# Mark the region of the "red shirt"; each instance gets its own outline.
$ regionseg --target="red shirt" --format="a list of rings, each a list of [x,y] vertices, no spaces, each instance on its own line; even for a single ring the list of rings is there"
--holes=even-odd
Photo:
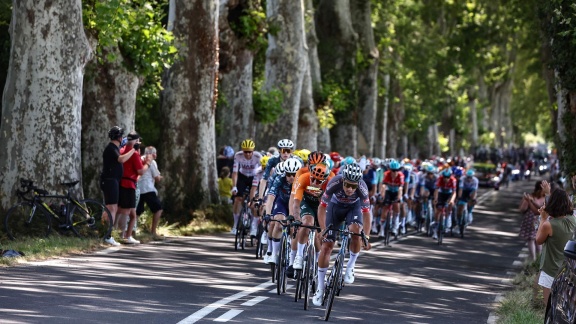
[[[437,181],[436,186],[440,193],[443,193],[450,194],[457,190],[457,180],[452,176],[448,179],[446,181],[446,177],[440,176]]]
[[[136,189],[136,184],[138,177],[137,171],[143,169],[143,165],[142,162],[141,157],[137,149],[133,154],[123,165],[123,173],[121,181],[119,186],[126,188]],[[120,149],[120,155],[123,155],[133,147],[127,148],[129,147],[125,146]]]
[[[392,172],[389,170],[384,173],[384,177],[383,182],[386,186],[386,190],[393,192],[397,192],[404,184],[404,175],[402,172],[398,171],[396,176],[393,180],[392,176]]]

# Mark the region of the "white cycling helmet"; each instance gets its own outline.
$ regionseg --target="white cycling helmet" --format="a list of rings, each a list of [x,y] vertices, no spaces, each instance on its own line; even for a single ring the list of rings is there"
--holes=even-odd
[[[379,167],[382,163],[382,160],[379,158],[376,157],[372,159],[372,164]]]
[[[287,139],[283,139],[279,141],[277,145],[279,149],[294,149],[294,144],[291,140]]]
[[[302,166],[302,164],[298,159],[294,158],[288,158],[284,163],[284,169],[285,173],[296,173]]]
[[[363,175],[363,173],[360,167],[357,163],[353,162],[355,163],[349,164],[347,164],[342,172],[343,176],[344,179],[349,181],[352,182],[358,182],[362,179]]]
[[[275,168],[275,173],[280,175],[284,175],[285,173],[285,161],[281,161],[283,162],[278,163]]]

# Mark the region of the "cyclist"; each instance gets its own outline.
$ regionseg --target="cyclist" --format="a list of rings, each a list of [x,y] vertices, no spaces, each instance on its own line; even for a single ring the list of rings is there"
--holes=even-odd
[[[293,186],[292,193],[294,196],[294,206],[298,207],[293,209],[293,214],[296,220],[301,219],[303,225],[310,226],[319,226],[317,215],[318,208],[320,203],[320,199],[327,186],[328,182],[333,176],[325,163],[316,163],[310,172],[303,174],[298,178]],[[302,228],[297,232],[297,239],[292,241],[297,241],[297,252],[294,259],[293,270],[301,270],[303,266],[303,256],[304,248],[307,242],[310,229]],[[316,258],[320,250],[320,236],[316,236],[316,240],[315,245],[317,253]]]
[[[401,211],[404,216],[402,219],[402,226],[401,233],[404,234],[406,233],[406,222],[414,226],[414,201],[416,192],[416,188],[418,183],[418,178],[416,173],[411,163],[405,163],[403,167],[403,173],[405,177],[405,189],[403,207]]]
[[[454,202],[456,195],[457,183],[456,179],[452,176],[452,172],[450,168],[446,167],[442,172],[436,183],[436,189],[434,193],[435,217],[436,226],[433,229],[433,238],[437,240],[437,226],[439,222],[441,213],[440,209],[445,207],[446,213],[446,219],[449,219],[451,216],[451,212]]]
[[[295,156],[293,152],[295,146],[293,142],[289,139],[281,139],[277,144],[279,151],[280,151],[279,155],[274,155],[269,159],[259,184],[259,188],[258,192],[262,195],[265,193],[272,170],[277,166],[277,164],[290,158]]]
[[[321,306],[325,287],[325,277],[336,234],[335,229],[340,228],[340,223],[344,222],[351,232],[359,234],[364,229],[370,234],[370,200],[367,187],[362,178],[362,171],[357,163],[351,163],[342,168],[342,174],[334,177],[329,181],[326,190],[322,196],[320,205],[318,209],[318,221],[323,231],[329,225],[327,235],[323,240],[318,262],[318,287],[313,299],[313,305]],[[361,237],[353,236],[349,245],[350,255],[343,281],[349,285],[354,282],[354,269],[361,247]],[[371,246],[369,242],[365,249],[369,250]]]
[[[234,155],[234,161],[232,177],[233,186],[232,193],[234,197],[233,212],[234,223],[231,233],[236,235],[236,229],[235,227],[238,221],[241,208],[242,208],[243,196],[245,192],[250,191],[250,198],[252,199],[255,195],[257,184],[256,176],[260,167],[260,161],[262,156],[258,151],[254,152],[255,146],[254,140],[246,139],[241,144],[241,150]],[[253,224],[255,223],[253,218]]]
[[[301,168],[302,164],[297,158],[290,158],[284,162],[280,169],[283,169],[284,174],[276,177],[270,186],[266,200],[266,215],[272,215],[273,219],[278,220],[285,220],[289,215],[289,201],[293,183],[295,179],[296,172]],[[268,236],[271,238],[272,248],[272,255],[265,254],[264,263],[277,263],[277,259],[280,247],[280,239],[282,235],[282,226],[278,226],[275,222],[271,222]],[[290,259],[290,266],[293,262],[293,255]]]
[[[474,170],[468,170],[465,177],[461,178],[459,185],[458,194],[458,206],[457,213],[459,217],[465,208],[467,208],[468,214],[468,219],[464,221],[469,225],[470,225],[472,221],[472,212],[476,199],[477,190],[478,190],[479,181],[474,175]]]
[[[385,194],[383,203],[384,207],[392,205],[393,217],[393,222],[392,231],[396,236],[398,233],[399,224],[400,206],[404,183],[404,176],[402,172],[399,172],[401,168],[400,163],[393,159],[389,164],[389,170],[386,171],[384,175],[383,185]],[[388,216],[386,213],[384,220],[381,219],[381,228],[379,236],[383,237],[385,233],[383,223],[388,220]]]

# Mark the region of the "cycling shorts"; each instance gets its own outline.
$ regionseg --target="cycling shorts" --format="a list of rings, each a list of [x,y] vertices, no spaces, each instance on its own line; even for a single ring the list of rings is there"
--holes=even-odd
[[[385,193],[383,204],[385,206],[387,206],[399,201],[399,192],[392,192],[387,190]]]
[[[470,197],[475,190],[463,190],[462,192],[462,196],[458,198],[458,204],[467,204],[470,199]]]
[[[244,194],[247,190],[249,192],[252,186],[253,181],[253,177],[248,177],[240,173],[238,173],[237,181],[236,186],[237,190],[238,190],[235,196],[236,197],[243,197]]]
[[[447,206],[448,204],[448,202],[452,195],[452,193],[439,193],[438,196],[438,200],[436,206],[437,208]]]
[[[362,202],[358,201],[354,204],[344,205],[330,202],[327,207],[326,214],[326,221],[325,223],[326,227],[330,226],[325,239],[322,241],[327,242],[334,242],[337,232],[333,230],[339,229],[341,225],[344,221],[346,226],[347,226],[353,223],[358,224],[361,226],[363,225],[363,218],[361,210],[361,203]]]
[[[282,199],[278,196],[276,196],[273,206],[272,211],[272,215],[275,216],[279,214],[280,214],[286,217],[289,216],[289,207],[288,209],[289,202]]]
[[[313,216],[314,220],[314,224],[315,226],[319,226],[317,215],[317,213],[318,207],[320,203],[318,202],[313,202],[305,200],[302,200],[300,206],[300,216],[303,217],[309,215]]]

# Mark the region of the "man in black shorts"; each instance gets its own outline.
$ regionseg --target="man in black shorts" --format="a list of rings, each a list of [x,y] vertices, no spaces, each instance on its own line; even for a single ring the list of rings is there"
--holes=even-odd
[[[119,193],[119,185],[123,172],[123,163],[127,161],[134,154],[134,148],[121,155],[119,149],[122,143],[122,138],[124,133],[123,129],[118,126],[114,126],[110,130],[108,134],[110,141],[103,153],[103,168],[100,177],[100,187],[103,192],[105,204],[111,214],[113,223],[118,209]],[[105,238],[105,242],[115,246],[119,245],[112,236],[107,238]]]

